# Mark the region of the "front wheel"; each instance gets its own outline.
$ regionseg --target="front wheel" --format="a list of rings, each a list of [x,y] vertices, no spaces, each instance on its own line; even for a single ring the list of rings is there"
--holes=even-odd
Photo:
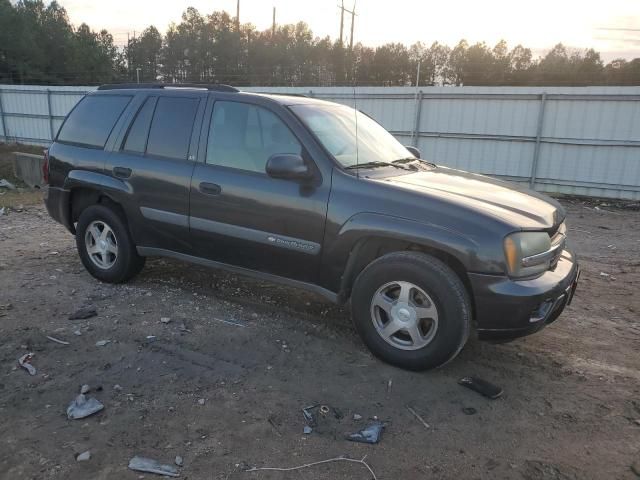
[[[138,255],[125,222],[115,211],[103,205],[94,205],[83,210],[78,220],[76,231],[76,244],[82,263],[90,274],[99,280],[110,283],[118,283],[127,281],[138,273],[144,266],[145,258]]]
[[[438,367],[453,359],[465,345],[469,335],[471,320],[470,302],[465,288],[458,276],[444,263],[429,255],[416,252],[394,252],[379,258],[366,267],[356,280],[352,295],[352,308],[354,324],[364,342],[375,355],[388,363],[411,370],[423,370]]]

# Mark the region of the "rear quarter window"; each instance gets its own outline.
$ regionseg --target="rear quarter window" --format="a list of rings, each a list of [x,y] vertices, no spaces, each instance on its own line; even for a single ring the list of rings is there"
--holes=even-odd
[[[170,97],[159,97],[155,110],[149,133],[146,153],[150,155],[169,158],[186,160],[187,158],[192,130],[198,106],[200,100],[192,98]]]
[[[123,95],[90,95],[83,98],[70,114],[64,123],[57,138],[58,142],[75,144],[97,148],[103,148],[113,128],[132,97]]]

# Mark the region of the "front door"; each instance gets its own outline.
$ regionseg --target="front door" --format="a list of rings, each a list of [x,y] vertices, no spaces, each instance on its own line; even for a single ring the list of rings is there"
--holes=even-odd
[[[190,203],[190,224],[193,247],[199,256],[233,265],[304,281],[313,282],[316,278],[321,251],[330,185],[328,179],[323,179],[318,170],[313,180],[299,181],[270,178],[265,171],[266,163],[270,155],[284,153],[300,154],[314,168],[313,161],[282,118],[265,107],[243,102],[218,100],[207,111],[205,122],[209,123],[204,161],[196,164],[191,184]]]

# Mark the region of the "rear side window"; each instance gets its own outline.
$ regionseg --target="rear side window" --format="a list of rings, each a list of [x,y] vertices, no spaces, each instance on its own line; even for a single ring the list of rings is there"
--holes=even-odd
[[[199,100],[192,98],[168,97],[159,97],[151,125],[147,146],[147,154],[178,159],[187,159],[192,130],[198,106]]]
[[[145,102],[138,112],[131,126],[127,135],[123,150],[130,152],[143,154],[145,151],[147,139],[155,105],[155,97],[149,97]]]
[[[130,101],[132,97],[120,95],[89,95],[82,99],[74,109],[64,123],[57,138],[59,142],[76,144],[103,149],[112,130],[120,116]]]

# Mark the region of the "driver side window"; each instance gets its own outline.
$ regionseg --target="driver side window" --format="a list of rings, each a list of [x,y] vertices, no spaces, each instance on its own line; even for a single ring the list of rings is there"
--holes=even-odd
[[[261,107],[238,102],[216,101],[212,113],[208,137],[206,157],[206,163],[254,172],[265,173],[266,162],[273,154],[296,154],[301,155],[302,151],[301,145],[286,125],[273,113]]]

